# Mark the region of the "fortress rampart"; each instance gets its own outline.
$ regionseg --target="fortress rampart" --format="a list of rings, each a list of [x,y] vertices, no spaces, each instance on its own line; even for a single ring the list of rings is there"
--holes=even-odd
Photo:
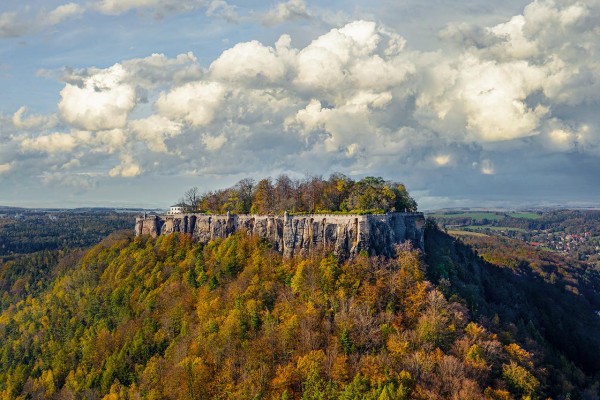
[[[149,235],[156,236],[179,232],[186,233],[203,243],[219,238],[225,238],[240,230],[266,239],[273,245],[274,249],[282,253],[284,257],[305,256],[317,248],[329,249],[340,258],[350,258],[364,250],[370,255],[394,256],[394,245],[410,240],[416,248],[424,248],[424,230],[425,220],[422,213],[395,213],[363,215],[317,214],[295,215],[240,215],[214,215],[191,213],[137,217],[135,231],[136,235]]]

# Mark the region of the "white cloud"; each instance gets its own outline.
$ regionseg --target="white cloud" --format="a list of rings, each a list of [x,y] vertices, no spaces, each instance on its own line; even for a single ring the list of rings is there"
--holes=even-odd
[[[311,17],[304,0],[288,0],[290,1],[277,3],[267,13],[264,18],[265,25],[276,25],[290,20],[299,19],[307,19]]]
[[[63,172],[44,172],[41,177],[41,181],[45,186],[54,187],[68,188],[77,192],[83,192],[96,186],[96,182],[91,174],[83,173],[74,173],[66,174]]]
[[[67,3],[56,8],[49,13],[48,14],[45,19],[45,23],[51,26],[57,25],[69,18],[82,15],[86,11],[83,7],[75,3]]]
[[[25,118],[23,118],[28,109],[24,106],[22,106],[13,114],[12,118],[12,122],[15,128],[22,130],[39,129],[50,129],[56,126],[58,122],[58,118],[54,115],[49,115],[45,116],[41,115],[30,115]]]
[[[227,141],[227,137],[223,134],[221,134],[216,136],[206,135],[203,136],[202,141],[208,150],[213,151],[219,150]]]
[[[298,74],[295,81],[298,85],[311,89],[334,90],[347,82],[347,70],[354,61],[374,51],[380,39],[374,22],[364,21],[355,21],[339,29],[334,29],[314,40],[305,48],[299,52],[297,61],[298,65]]]
[[[440,155],[436,155],[433,159],[434,163],[438,166],[444,166],[448,165],[451,161],[451,156],[447,154],[438,154]]]
[[[217,16],[233,22],[237,21],[236,7],[229,4],[223,0],[101,0],[93,6],[98,12],[109,15],[120,15],[128,12],[134,10],[141,12],[148,10],[160,18],[170,14],[183,13],[191,12],[198,9],[205,9],[208,16]]]
[[[19,36],[27,31],[26,27],[23,22],[18,19],[17,13],[13,12],[6,12],[4,13],[0,13],[0,37],[12,37]]]
[[[230,22],[238,22],[239,18],[236,11],[236,6],[228,4],[225,0],[213,0],[207,5],[206,14],[208,16],[215,17],[220,17]]]
[[[544,76],[542,72],[524,63],[497,64],[490,62],[482,62],[468,59],[462,64],[460,80],[461,84],[456,95],[464,103],[467,119],[467,129],[471,130],[481,140],[488,141],[509,140],[534,134],[539,124],[540,118],[548,112],[548,108],[540,105],[533,109],[524,102],[528,95],[540,88]]]
[[[78,173],[96,169],[115,177],[150,175],[160,168],[164,173],[267,174],[277,171],[326,173],[336,169],[359,175],[392,171],[422,176],[441,180],[452,174],[482,182],[494,175],[497,180],[510,174],[503,159],[516,160],[514,170],[526,156],[580,153],[587,156],[600,154],[600,135],[594,107],[598,101],[600,70],[597,48],[597,27],[590,18],[599,13],[596,3],[536,1],[521,14],[494,26],[452,25],[442,33],[442,47],[432,52],[417,51],[392,29],[370,21],[358,20],[310,38],[296,29],[294,39],[308,44],[294,47],[290,36],[283,34],[275,44],[253,40],[236,44],[202,65],[191,51],[172,58],[159,54],[122,61],[104,69],[66,70],[58,108],[66,133],[54,133],[52,115],[28,115],[24,107],[5,119],[10,128],[1,133],[11,146],[9,150],[51,153],[53,157],[40,168],[53,164]],[[168,2],[104,1],[105,12],[121,13],[131,9],[167,12]],[[273,7],[279,17],[293,19],[292,6],[305,6],[303,2],[288,1]],[[207,3],[182,2],[171,11],[192,7],[208,7]],[[76,154],[79,164],[69,164]],[[2,154],[4,162],[14,160]]]
[[[261,81],[276,82],[283,78],[286,71],[286,66],[283,60],[278,56],[273,48],[264,46],[257,41],[250,41],[252,42],[240,43],[222,53],[220,57],[211,64],[210,70],[213,77],[220,80],[239,81]]]
[[[197,81],[199,82],[193,82],[177,87],[166,93],[162,93],[156,102],[156,107],[161,114],[166,117],[185,121],[195,126],[204,126],[210,124],[213,120],[217,112],[219,112],[226,93],[226,89],[222,84],[215,82]]]
[[[164,117],[156,115],[154,115],[144,119],[134,120],[129,123],[131,130],[136,134],[138,138],[144,141],[147,145],[149,149],[155,152],[167,152],[167,147],[164,141],[168,138],[176,136],[181,133],[182,128],[182,124],[170,120]]]
[[[48,28],[58,25],[66,20],[80,16],[85,12],[85,8],[75,3],[69,3],[59,6],[48,12],[44,10],[32,15],[30,12],[31,8],[25,8],[29,15],[15,12],[6,12],[0,14],[0,38],[5,37],[16,37],[36,33]]]
[[[541,120],[549,111],[549,107],[541,104],[532,107],[525,102],[529,96],[537,91],[542,90],[546,76],[542,68],[531,65],[524,61],[500,62],[488,60],[482,60],[472,53],[468,53],[452,64],[445,63],[430,67],[424,86],[417,99],[417,114],[423,124],[438,130],[448,129],[466,133],[468,138],[478,141],[490,142],[516,139],[537,134]]]
[[[95,132],[80,130],[73,130],[67,133],[61,133],[41,134],[37,136],[29,137],[22,137],[18,139],[22,150],[28,152],[45,152],[50,154],[63,153],[67,154],[71,153],[76,149],[80,149],[84,148],[91,153],[102,153],[111,154],[122,151],[126,145],[127,139],[125,132],[121,129],[114,129]]]
[[[0,175],[1,175],[10,171],[12,168],[13,167],[11,163],[2,163],[4,164],[0,164]]]
[[[495,170],[494,165],[491,160],[484,159],[486,160],[482,160],[480,170],[483,175],[494,175],[496,171]]]
[[[586,2],[568,1],[560,2],[537,0],[525,7],[523,14],[513,17],[507,22],[488,28],[483,36],[488,38],[489,44],[477,49],[477,55],[482,61],[493,59],[499,62],[509,62],[522,61],[539,70],[544,74],[541,88],[546,96],[553,102],[574,105],[599,98],[599,87],[600,70],[597,39],[599,33],[596,21],[600,15],[600,2],[596,0]],[[473,36],[482,32],[469,33]]]
[[[192,10],[198,6],[200,2],[187,0],[176,1],[170,0],[162,1],[164,0],[101,0],[95,4],[95,8],[102,13],[112,15],[119,15],[134,9],[149,9],[156,10],[157,13],[169,10],[175,12],[180,12]]]
[[[88,143],[91,147],[92,151],[112,154],[124,150],[127,140],[127,136],[123,129],[112,129],[95,132],[90,138]],[[80,132],[80,134],[84,134],[87,132]]]
[[[374,133],[378,130],[377,126],[371,123],[370,117],[373,110],[384,108],[388,105],[392,98],[390,93],[359,92],[353,97],[348,99],[346,103],[334,108],[324,108],[319,100],[312,99],[306,107],[298,111],[295,116],[287,119],[285,124],[288,129],[298,125],[305,136],[309,137],[312,132],[321,130],[327,133],[323,141],[324,148],[327,152],[346,151],[347,155],[354,155],[360,144],[372,145]]]
[[[35,151],[51,153],[66,152],[70,152],[78,145],[81,138],[68,133],[51,133],[53,134],[44,135],[33,138],[24,138],[21,143],[21,148],[26,151]]]
[[[83,77],[80,85],[67,83],[61,92],[61,100],[58,106],[61,115],[64,120],[75,127],[90,130],[99,130],[121,128],[126,125],[129,114],[136,105],[136,95],[134,87],[127,82],[127,73],[121,64],[116,64],[110,68],[101,70],[93,70],[89,76]]]
[[[137,162],[136,163],[130,155],[125,154],[121,158],[121,164],[116,166],[109,171],[108,175],[111,177],[122,177],[129,178],[138,176],[142,173],[142,169]]]
[[[145,89],[151,89],[158,85],[165,84],[181,84],[193,80],[200,79],[204,73],[199,65],[196,56],[191,52],[180,54],[173,58],[169,58],[162,54],[155,53],[147,57],[127,60],[122,63],[122,67],[126,72],[128,82]]]

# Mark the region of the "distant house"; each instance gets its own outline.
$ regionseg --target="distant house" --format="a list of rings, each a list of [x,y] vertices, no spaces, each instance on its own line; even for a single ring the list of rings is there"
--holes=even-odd
[[[189,211],[189,207],[186,204],[180,203],[178,204],[177,204],[170,206],[170,210],[167,213],[167,215],[171,215],[184,213]]]

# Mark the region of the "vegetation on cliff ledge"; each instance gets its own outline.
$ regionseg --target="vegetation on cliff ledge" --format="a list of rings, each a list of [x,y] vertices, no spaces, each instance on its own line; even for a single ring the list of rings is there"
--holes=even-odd
[[[197,212],[220,213],[230,212],[240,214],[254,213],[259,214],[281,214],[286,210],[293,213],[320,213],[327,212],[350,213],[381,213],[393,211],[417,211],[417,203],[408,193],[403,184],[384,180],[380,177],[367,177],[359,181],[355,181],[342,174],[332,174],[328,180],[317,177],[309,177],[303,180],[293,180],[286,175],[281,175],[273,182],[271,178],[262,179],[257,183],[251,178],[243,179],[231,188],[201,194],[197,186],[188,190],[181,201],[191,211]]]

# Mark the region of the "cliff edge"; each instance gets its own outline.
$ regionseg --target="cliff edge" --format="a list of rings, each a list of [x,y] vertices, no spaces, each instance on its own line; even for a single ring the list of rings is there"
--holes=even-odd
[[[241,230],[266,239],[273,245],[274,249],[282,253],[284,257],[305,256],[317,248],[324,248],[330,250],[339,257],[344,259],[352,257],[364,250],[370,255],[394,256],[394,245],[409,241],[416,247],[424,249],[424,230],[425,220],[422,213],[390,213],[378,215],[348,215],[326,214],[290,215],[286,213],[282,216],[266,215],[213,215],[189,213],[170,215],[137,217],[135,230],[136,236],[143,235],[157,236],[178,232],[190,234],[196,239],[205,243],[214,239],[227,237],[236,232]]]

